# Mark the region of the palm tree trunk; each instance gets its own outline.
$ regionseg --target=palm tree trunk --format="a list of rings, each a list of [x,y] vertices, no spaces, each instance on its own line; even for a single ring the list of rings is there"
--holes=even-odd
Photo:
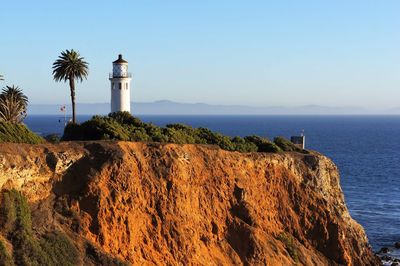
[[[75,84],[74,79],[73,77],[69,77],[70,89],[71,94],[72,110],[72,121],[75,125],[76,121],[75,106]]]

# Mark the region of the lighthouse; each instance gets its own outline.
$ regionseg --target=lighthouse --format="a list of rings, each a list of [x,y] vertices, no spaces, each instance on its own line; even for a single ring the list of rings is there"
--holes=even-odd
[[[119,54],[118,59],[113,62],[113,71],[109,74],[109,79],[111,83],[111,112],[115,112],[124,111],[130,112],[130,82],[133,76],[128,71],[128,62],[123,59],[121,54]]]

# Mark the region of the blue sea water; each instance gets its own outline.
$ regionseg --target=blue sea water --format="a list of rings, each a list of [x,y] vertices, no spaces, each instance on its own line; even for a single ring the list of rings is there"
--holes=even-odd
[[[306,148],[319,151],[332,159],[340,169],[341,177],[341,185],[345,195],[346,203],[353,218],[359,222],[365,229],[375,251],[384,246],[393,246],[393,242],[400,241],[400,116],[139,116],[143,121],[162,126],[171,123],[182,123],[197,127],[206,127],[231,136],[261,135],[272,139],[276,136],[283,136],[288,138],[292,135],[298,135],[303,129],[306,136]],[[29,128],[44,135],[52,133],[62,133],[64,122],[63,117],[51,116],[29,116],[25,121]],[[91,116],[79,116],[78,121],[87,120]]]

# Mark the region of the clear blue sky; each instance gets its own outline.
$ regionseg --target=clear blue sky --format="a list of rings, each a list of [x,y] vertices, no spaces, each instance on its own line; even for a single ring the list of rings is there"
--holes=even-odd
[[[296,1],[292,0],[266,1],[205,0],[181,1],[152,0],[130,1],[2,1],[0,15],[1,34],[0,51],[0,71],[7,79],[0,86],[15,84],[23,88],[32,103],[70,103],[68,84],[53,82],[50,67],[62,50],[74,48],[89,62],[90,74],[88,80],[77,86],[77,101],[83,103],[109,102],[109,87],[108,74],[111,70],[111,63],[121,52],[129,62],[130,71],[134,74],[132,101],[152,101],[164,99],[188,103],[201,102],[216,104],[233,104],[263,106],[279,105],[292,106],[311,104],[334,106],[356,106],[380,108],[400,106],[400,0],[374,0]]]

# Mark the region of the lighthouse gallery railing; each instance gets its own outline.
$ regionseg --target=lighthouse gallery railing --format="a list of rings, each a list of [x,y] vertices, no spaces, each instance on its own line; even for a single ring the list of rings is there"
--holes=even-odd
[[[120,75],[114,75],[113,73],[109,73],[109,78],[132,78],[132,74],[127,72],[127,73]]]

